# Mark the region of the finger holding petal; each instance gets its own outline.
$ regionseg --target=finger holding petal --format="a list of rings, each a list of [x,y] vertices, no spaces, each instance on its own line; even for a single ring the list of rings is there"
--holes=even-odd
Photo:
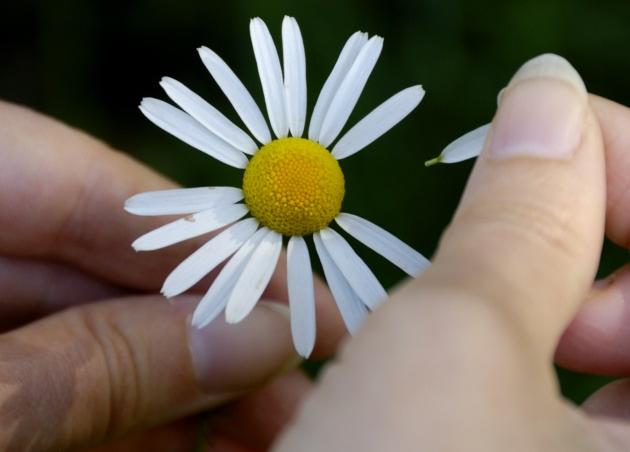
[[[339,160],[354,154],[367,146],[377,139],[393,127],[415,109],[424,96],[425,92],[422,86],[418,85],[406,89],[396,94],[376,108],[354,126],[337,142],[332,151],[333,156]]]

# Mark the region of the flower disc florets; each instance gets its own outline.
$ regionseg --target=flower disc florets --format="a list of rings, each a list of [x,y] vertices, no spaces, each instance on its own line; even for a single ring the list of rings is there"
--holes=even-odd
[[[287,236],[300,236],[310,234],[326,227],[340,212],[345,190],[344,176],[337,161],[328,150],[316,142],[301,138],[280,138],[262,147],[253,157],[244,172],[243,187],[245,202],[253,215],[261,224]]]

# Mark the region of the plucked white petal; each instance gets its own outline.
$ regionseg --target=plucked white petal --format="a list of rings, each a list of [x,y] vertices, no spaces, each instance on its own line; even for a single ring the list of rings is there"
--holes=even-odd
[[[341,213],[336,217],[336,221],[342,229],[359,241],[390,261],[411,276],[417,276],[425,270],[430,265],[430,261],[412,248],[390,233],[371,222],[355,215],[345,213]]]
[[[241,189],[233,187],[199,187],[195,188],[174,189],[144,192],[133,196],[126,200],[124,207],[127,212],[137,215],[149,216],[189,214],[209,209],[216,206],[233,204],[243,199],[243,193]]]
[[[205,128],[197,121],[186,113],[161,100],[150,98],[146,98],[141,101],[140,109],[147,118],[159,127],[193,147],[228,165],[241,169],[247,166],[248,160],[243,153],[218,137]]]
[[[362,48],[368,42],[367,34],[362,32],[355,32],[348,40],[344,46],[333,69],[323,86],[314,107],[309,126],[308,135],[309,139],[315,141],[319,141],[320,137],[321,126],[332,101],[338,89]]]
[[[218,229],[231,223],[245,216],[249,211],[247,207],[243,204],[232,204],[232,205],[216,207],[200,212],[194,214],[167,224],[156,229],[140,237],[132,243],[132,247],[137,251],[146,251],[160,249],[185,240],[205,234]]]
[[[220,112],[206,101],[184,85],[176,80],[169,77],[165,77],[161,80],[160,84],[170,98],[186,112],[213,133],[239,150],[248,154],[253,155],[258,147],[251,137],[240,128],[233,123]]]
[[[254,234],[258,226],[257,220],[251,218],[240,221],[220,233],[205,244],[183,261],[171,272],[165,281],[161,291],[168,298],[181,294],[199,281],[219,264],[233,253],[250,237]]]
[[[191,321],[192,325],[198,328],[202,328],[214,320],[225,307],[229,297],[241,273],[253,251],[258,245],[267,233],[265,229],[261,228],[245,242],[223,268],[206,293],[196,308]]]
[[[373,310],[381,304],[387,297],[387,293],[375,276],[368,267],[342,236],[330,228],[326,228],[318,232],[330,256],[344,276],[350,286],[363,302],[366,305]]]
[[[339,160],[354,154],[362,149],[374,141],[394,126],[410,113],[421,101],[424,96],[425,92],[422,87],[418,85],[406,89],[396,94],[372,111],[347,132],[336,144],[331,154]]]
[[[226,309],[226,321],[229,323],[237,323],[246,317],[253,308],[265,289],[275,269],[280,253],[282,246],[282,236],[278,233],[269,229],[268,232],[253,252],[243,270],[229,298]]]
[[[283,56],[284,70],[284,85],[285,91],[287,119],[292,136],[297,137],[301,137],[303,132],[306,118],[307,90],[306,85],[306,67],[304,46],[302,36],[297,21],[292,17],[285,16],[282,25]]]
[[[255,18],[250,21],[250,34],[260,79],[270,122],[275,134],[278,138],[286,137],[288,133],[288,124],[286,114],[286,107],[283,80],[279,57],[271,36],[265,23],[259,18]]]
[[[308,248],[303,238],[299,236],[292,236],[289,241],[287,249],[287,274],[292,336],[298,354],[305,358],[309,357],[315,345],[316,331],[315,304],[314,297],[313,278]]]
[[[238,78],[225,62],[215,53],[211,50],[205,47],[200,47],[198,51],[204,64],[218,85],[231,103],[240,118],[255,138],[262,144],[268,144],[271,140],[271,135],[262,113],[249,92]]]
[[[326,280],[335,300],[343,320],[350,334],[355,334],[367,316],[368,310],[357,295],[352,289],[328,253],[318,233],[314,233],[313,237],[315,245],[324,273]]]
[[[448,145],[438,157],[425,163],[428,166],[435,163],[455,163],[479,156],[485,143],[491,124],[487,124],[471,131],[465,134]]]
[[[364,45],[333,98],[322,124],[319,141],[324,147],[328,147],[336,138],[345,125],[360,96],[361,93],[374,67],[382,49],[383,43],[383,39],[378,36],[374,36]]]

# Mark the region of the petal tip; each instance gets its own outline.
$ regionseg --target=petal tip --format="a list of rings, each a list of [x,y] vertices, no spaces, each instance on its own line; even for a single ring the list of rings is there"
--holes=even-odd
[[[371,39],[370,37],[370,41],[374,41],[376,43],[380,45],[382,45],[384,41],[384,38],[378,35],[374,35]],[[367,33],[366,34],[367,36]]]
[[[171,299],[177,295],[178,295],[178,293],[166,289],[162,289],[161,294],[165,297],[170,300]]]
[[[190,325],[194,328],[198,330],[202,329],[206,326],[203,321],[203,318],[199,315],[197,311],[195,311],[190,321]]]
[[[231,324],[236,324],[243,320],[243,316],[241,314],[226,310],[225,315],[225,319],[226,323]]]
[[[159,100],[151,97],[145,97],[143,98],[142,98],[140,103],[139,106],[141,109],[144,108],[150,108],[151,105],[155,105],[159,102],[161,102]]]
[[[165,85],[169,85],[176,81],[172,78],[168,76],[164,76],[160,79],[159,83],[163,88],[164,86]]]
[[[296,351],[299,356],[305,360],[307,360],[310,356],[312,352],[312,346],[310,349],[306,350],[298,350],[296,347]]]

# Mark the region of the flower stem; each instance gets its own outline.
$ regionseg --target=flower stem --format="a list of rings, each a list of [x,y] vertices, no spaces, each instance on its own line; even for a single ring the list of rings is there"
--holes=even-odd
[[[434,158],[426,161],[425,162],[424,164],[426,168],[437,164],[441,162],[442,161],[441,156],[438,156]]]

